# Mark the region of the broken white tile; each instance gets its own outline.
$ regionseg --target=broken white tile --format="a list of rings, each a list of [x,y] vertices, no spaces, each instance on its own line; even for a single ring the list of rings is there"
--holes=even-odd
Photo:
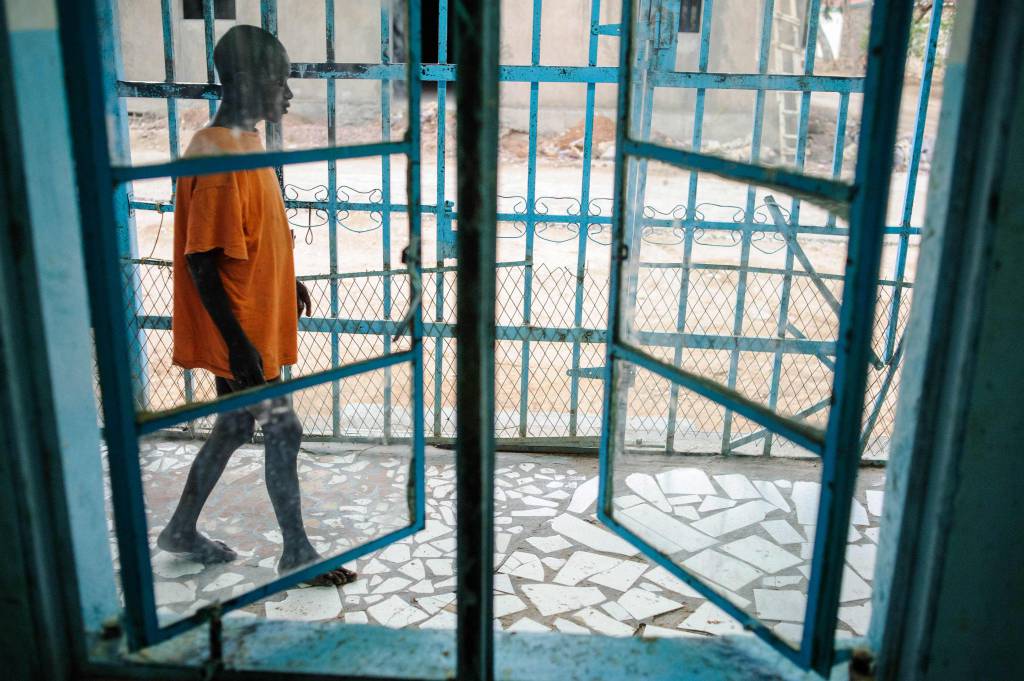
[[[858,575],[848,565],[844,567],[843,577],[841,585],[840,602],[844,603],[852,601],[856,601],[870,598],[872,594],[871,586]]]
[[[879,536],[880,528],[875,527],[865,529],[864,533],[869,539],[877,544],[879,540]]]
[[[783,639],[796,645],[801,642],[804,628],[802,624],[796,624],[788,622],[781,622],[772,627],[772,631]]]
[[[758,481],[754,480],[753,485],[765,500],[774,505],[782,511],[788,513],[791,509],[789,504],[773,482],[767,481]]]
[[[545,617],[597,604],[605,600],[603,593],[597,587],[569,587],[553,584],[527,584],[522,586],[522,590],[538,610]]]
[[[772,505],[762,500],[756,500],[747,502],[733,508],[728,509],[693,523],[692,527],[710,536],[717,537],[758,522],[764,520],[765,516],[776,508]]]
[[[585,579],[600,572],[609,570],[617,566],[622,560],[618,558],[607,556],[586,551],[575,551],[554,578],[552,582],[569,586],[574,586]]]
[[[525,540],[541,552],[546,554],[555,551],[559,551],[573,546],[560,535],[552,535],[548,536],[537,536],[527,537]]]
[[[556,628],[563,633],[572,634],[591,634],[590,630],[577,624],[563,618],[556,618],[553,623]]]
[[[659,615],[680,608],[682,604],[642,589],[629,589],[617,601],[634,619],[641,620]]]
[[[572,513],[582,513],[588,510],[594,503],[597,497],[599,481],[597,477],[593,477],[577,487],[573,495],[567,510]]]
[[[651,624],[644,625],[642,636],[644,638],[664,638],[687,637],[691,635],[683,631],[662,627]]]
[[[641,497],[645,499],[657,508],[666,513],[670,513],[672,509],[664,494],[658,484],[652,476],[642,473],[632,473],[625,478],[626,485],[634,492]]]
[[[638,549],[619,537],[607,531],[569,514],[563,514],[551,520],[551,526],[555,531],[572,540],[603,552],[632,556],[638,554]]]
[[[705,549],[704,551],[689,558],[683,562],[683,566],[709,580],[734,591],[741,588],[758,577],[762,576],[761,571],[741,561],[711,549]]]
[[[542,624],[528,617],[522,617],[510,626],[506,631],[513,632],[547,632],[551,630]]]
[[[656,566],[649,571],[645,576],[646,579],[664,588],[689,598],[704,598],[700,593],[661,566]]]
[[[493,584],[496,592],[507,593],[514,593],[514,589],[510,577],[506,574],[499,574],[493,574]]]
[[[432,574],[439,576],[449,576],[453,574],[453,559],[427,559],[426,562],[428,568]]]
[[[393,595],[388,599],[367,608],[367,612],[380,624],[394,628],[398,628],[421,622],[428,618],[427,614],[418,608],[407,603],[397,595]]]
[[[495,535],[495,550],[503,553],[507,551],[509,543],[513,535],[509,533],[497,532]]]
[[[453,553],[456,547],[456,540],[453,536],[448,538],[438,539],[432,542],[433,545],[444,553],[449,554]]]
[[[768,573],[774,573],[800,563],[800,558],[779,547],[775,544],[756,535],[751,535],[721,546],[721,550],[749,563]]]
[[[850,566],[863,578],[869,580],[873,579],[876,559],[877,549],[874,544],[860,544],[847,546],[846,559]]]
[[[779,588],[789,586],[794,586],[800,583],[803,578],[799,576],[767,576],[762,579],[762,585],[771,588]]]
[[[701,513],[706,513],[734,507],[737,503],[732,500],[723,498],[718,496],[711,495],[705,497],[698,510]]]
[[[667,501],[674,506],[679,505],[695,504],[701,501],[701,497],[698,495],[683,495],[679,496],[675,496],[667,497]]]
[[[755,615],[760,619],[795,622],[804,622],[807,598],[800,590],[768,590],[755,588],[753,591],[755,604]]]
[[[692,506],[678,506],[674,508],[675,514],[688,520],[693,521],[699,520],[700,518],[699,512]]]
[[[798,523],[802,525],[814,525],[817,521],[818,506],[820,495],[820,484],[815,482],[795,481],[790,495],[796,508]]]
[[[615,601],[609,601],[602,604],[601,609],[614,618],[619,621],[625,621],[632,618],[629,612]]]
[[[409,592],[420,594],[431,594],[435,591],[432,583],[428,580],[424,579],[409,587]]]
[[[792,481],[781,479],[773,481],[774,483],[779,489],[783,489],[787,490],[792,488]]]
[[[545,495],[546,498],[558,500],[560,501],[568,498],[571,496],[563,490],[557,490],[546,494]]]
[[[795,544],[804,542],[803,536],[785,520],[779,519],[775,520],[769,520],[759,523],[768,533],[775,542],[779,544]]]
[[[531,495],[532,496],[526,496],[521,500],[525,505],[531,506],[552,508],[556,508],[560,505],[558,503]]]
[[[814,544],[811,542],[805,542],[800,544],[800,557],[804,560],[808,560],[812,558],[813,554]]]
[[[565,559],[558,558],[554,557],[545,557],[541,559],[543,564],[550,568],[554,570],[559,570],[566,563]]]
[[[543,581],[545,576],[544,569],[539,559],[536,555],[527,552],[517,551],[511,554],[501,565],[498,571],[501,573],[512,575],[526,579],[537,581]]]
[[[628,508],[644,502],[644,499],[634,494],[630,494],[613,498],[613,504],[618,508]]]
[[[284,601],[276,602],[267,602],[264,607],[267,619],[299,621],[316,621],[337,618],[341,612],[342,606],[337,588],[332,586],[286,590]]]
[[[454,602],[457,595],[452,593],[433,596],[429,596],[416,599],[416,604],[430,615],[433,615]]]
[[[341,588],[343,592],[346,596],[351,596],[364,594],[368,594],[368,582],[364,579],[359,579],[344,585]]]
[[[195,600],[195,589],[184,584],[175,582],[158,581],[154,584],[155,594],[155,602],[161,605],[166,605],[184,602],[191,602]]]
[[[494,597],[494,617],[498,618],[519,612],[527,608],[526,604],[517,596],[513,595],[500,595]]]
[[[625,524],[656,548],[669,554],[681,551],[693,552],[714,544],[715,540],[648,504],[643,504],[632,508],[620,510],[619,514]]]
[[[680,468],[660,473],[655,476],[663,492],[667,495],[712,495],[717,494],[706,472],[697,468],[688,468]]]
[[[236,573],[227,572],[222,574],[205,586],[202,590],[204,592],[216,591],[225,589],[240,582],[245,578],[241,575]]]
[[[871,607],[870,602],[857,606],[840,606],[838,612],[838,619],[846,624],[858,635],[866,635],[869,627],[871,616]]]
[[[529,495],[538,495],[542,494],[542,490],[534,485],[526,485],[519,487],[517,491]]]
[[[628,637],[632,636],[634,630],[631,626],[624,624],[601,612],[591,607],[587,607],[571,615],[597,632],[608,636],[623,637]]]
[[[624,560],[609,570],[597,573],[587,578],[590,582],[619,591],[625,591],[633,586],[635,582],[647,568],[647,564],[628,560]]]
[[[346,624],[364,624],[368,623],[368,618],[365,612],[346,612],[344,615],[344,620]]]
[[[884,492],[880,490],[866,490],[866,497],[868,509],[871,514],[877,517],[882,515],[884,504]]]
[[[852,525],[864,526],[869,525],[869,521],[867,512],[862,504],[855,498],[851,500],[851,512],[850,521]]]
[[[414,559],[398,569],[399,571],[411,578],[415,581],[419,581],[424,579],[426,575],[424,564],[422,560],[418,559]]]
[[[709,634],[718,636],[744,633],[743,627],[732,618],[719,608],[710,602],[704,602],[696,610],[678,625],[680,629],[703,632]]]
[[[360,572],[365,575],[370,575],[386,573],[391,571],[391,568],[385,565],[375,558],[370,560],[368,564],[363,567]]]
[[[537,507],[539,508],[522,509],[514,511],[510,514],[514,517],[551,517],[557,515],[558,511],[554,508]]]
[[[397,577],[392,577],[385,580],[375,589],[373,593],[378,594],[384,594],[395,593],[403,590],[412,582],[408,579]]]
[[[728,497],[735,500],[756,499],[761,497],[760,493],[750,482],[748,478],[744,475],[736,473],[732,474],[715,475],[714,479],[726,493]]]

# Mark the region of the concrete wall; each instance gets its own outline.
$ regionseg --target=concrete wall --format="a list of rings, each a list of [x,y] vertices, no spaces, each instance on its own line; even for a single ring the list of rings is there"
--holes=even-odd
[[[761,3],[747,0],[717,0],[711,32],[710,71],[755,72]],[[126,79],[164,80],[164,70],[159,3],[149,0],[120,0],[120,30]],[[562,0],[545,3],[542,16],[540,62],[545,65],[587,65],[591,0]],[[337,61],[379,62],[380,16],[378,3],[356,0],[336,0]],[[293,61],[324,61],[324,3],[312,0],[279,0],[279,34]],[[705,138],[727,140],[750,132],[754,93],[718,91],[707,95]],[[206,78],[203,21],[181,19],[181,2],[173,2],[177,81],[205,82]],[[530,64],[532,36],[532,0],[502,0],[502,63]],[[585,85],[543,84],[540,88],[541,130],[561,130],[580,121],[584,115]],[[688,139],[692,128],[694,91],[660,91],[655,104],[655,130],[677,139]],[[338,81],[339,115],[344,121],[379,115],[379,84],[371,82]],[[530,84],[509,83],[502,85],[503,125],[527,128]],[[324,116],[325,84],[321,81],[291,81],[297,97],[292,111],[317,121]],[[700,34],[680,33],[676,69],[696,70]],[[606,36],[599,40],[598,66],[615,66],[618,62],[619,39]],[[615,117],[615,85],[599,85],[596,89],[597,108],[600,114]],[[238,23],[260,24],[258,0],[237,0]],[[619,22],[619,2],[604,0],[599,23],[606,24]],[[159,102],[130,101],[131,111],[163,109]],[[221,36],[234,22],[216,21],[216,35]]]

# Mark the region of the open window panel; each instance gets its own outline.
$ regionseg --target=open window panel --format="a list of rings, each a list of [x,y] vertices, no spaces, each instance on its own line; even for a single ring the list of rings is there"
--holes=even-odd
[[[799,666],[827,675],[837,656],[837,616],[846,635],[863,632],[869,610],[866,574],[874,551],[870,542],[851,551],[851,566],[845,564],[847,542],[860,540],[866,498],[855,498],[870,367],[885,370],[874,321],[899,101],[893,96],[902,80],[911,10],[904,2],[874,2],[858,156],[852,181],[842,178],[842,141],[835,142],[831,172],[809,175],[800,167],[766,167],[757,161],[701,153],[698,132],[691,149],[652,140],[650,62],[665,41],[659,27],[673,3],[626,0],[622,41],[617,141],[609,322],[598,517],[652,560],[708,600],[703,617],[713,619],[724,612]],[[687,426],[691,416],[718,424],[710,451],[743,454],[764,439],[775,438],[792,457],[821,461],[814,474],[792,479],[759,476],[751,458],[735,456],[726,468],[710,475],[680,460],[680,439],[702,439]],[[824,366],[831,376],[828,395],[806,395],[792,404],[779,401],[779,383],[799,379],[802,368]],[[640,209],[652,190],[678,194],[678,210],[667,216]],[[732,295],[701,296],[700,279],[705,276],[735,277]],[[735,209],[700,200],[700,182],[722,182],[718,194],[735,193]],[[830,263],[807,244],[808,234],[839,240],[836,261]],[[658,297],[658,278],[667,274],[684,283],[668,301]],[[755,138],[764,113],[762,92],[753,100]],[[676,314],[650,314],[665,305]],[[699,71],[708,70],[704,47]],[[714,3],[704,2],[705,19]]]
[[[92,131],[97,140],[87,160],[114,192],[98,199],[97,220],[85,222],[97,363],[125,623],[131,650],[153,645],[221,615],[321,575],[419,531],[425,525],[420,220],[419,138],[420,104],[419,31],[408,32],[403,63],[390,64],[390,52],[383,48],[377,64],[379,80],[360,82],[380,95],[384,123],[366,140],[338,139],[330,122],[327,137],[290,143],[276,124],[259,131],[264,140],[238,149],[180,155],[180,128],[172,105],[182,94],[175,90],[172,49],[167,82],[148,89],[123,79],[113,21],[92,21],[84,24],[104,27],[100,33],[85,32],[79,45],[92,97],[112,113],[113,125]],[[169,262],[140,257],[137,213],[147,210],[170,221],[180,179],[275,172],[269,181],[280,188],[296,254],[296,272],[312,294],[312,311],[299,322],[298,364],[282,368],[279,381],[218,397],[210,375],[177,369],[170,360],[174,268]],[[173,556],[181,547],[165,536],[193,462],[202,460],[210,443],[224,436],[242,445],[202,517],[221,527],[208,530],[212,538],[232,545],[231,560],[219,566]],[[123,101],[126,97],[167,97],[168,156],[133,164]],[[388,234],[375,257],[356,264],[370,274],[347,280],[337,263],[346,238],[356,240],[369,223]],[[295,480],[288,463],[272,471],[276,452],[287,460],[298,439],[320,433],[342,444],[319,455],[300,452]],[[353,162],[378,169],[384,189],[366,197],[344,183],[343,172]],[[418,0],[375,8],[382,46],[389,46],[390,12],[407,12],[406,25],[419,26]],[[362,69],[316,69],[327,82],[328,119],[333,122],[337,80]],[[397,131],[391,124],[390,82],[403,79],[404,122]],[[276,2],[263,2],[254,22],[277,35],[279,27]],[[379,303],[373,320],[355,318],[347,306],[354,296]],[[163,198],[139,204],[132,190],[146,181]],[[326,62],[336,61],[333,15],[327,12]],[[212,102],[220,95],[211,78],[195,92]],[[203,44],[210,67],[214,37],[208,15]],[[303,79],[308,72],[293,62],[286,71],[290,79]],[[169,3],[163,3],[165,38],[171,45]],[[113,20],[115,3],[98,3]],[[386,455],[372,449],[381,442],[389,445]],[[204,545],[207,552],[222,552],[220,545]],[[301,494],[282,495],[280,484]],[[296,543],[307,548],[296,552],[284,547]]]

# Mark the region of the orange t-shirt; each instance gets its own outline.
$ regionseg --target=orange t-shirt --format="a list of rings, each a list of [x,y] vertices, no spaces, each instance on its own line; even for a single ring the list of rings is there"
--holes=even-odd
[[[232,379],[226,343],[202,303],[184,257],[188,254],[223,249],[218,269],[232,309],[246,335],[262,356],[265,379],[278,378],[281,366],[297,362],[297,310],[292,238],[277,177],[271,168],[178,178],[174,220],[174,255],[173,362],[187,369],[204,368],[223,378]],[[243,132],[220,127],[209,127],[196,132],[184,156],[204,156],[261,152],[265,150],[257,132]]]

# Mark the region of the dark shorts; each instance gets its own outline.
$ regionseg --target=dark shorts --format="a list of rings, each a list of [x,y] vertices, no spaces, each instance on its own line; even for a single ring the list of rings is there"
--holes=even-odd
[[[265,425],[277,415],[282,415],[292,412],[290,395],[286,395],[268,399],[244,408],[245,411],[252,415],[261,426]],[[215,375],[215,384],[218,397],[222,397],[244,389],[234,381]],[[267,383],[278,383],[281,378],[275,378]]]

